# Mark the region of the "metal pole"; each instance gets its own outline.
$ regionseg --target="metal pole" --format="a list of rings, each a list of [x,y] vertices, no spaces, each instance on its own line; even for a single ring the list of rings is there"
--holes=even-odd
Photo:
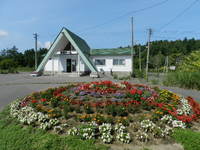
[[[37,44],[38,34],[36,32],[34,35],[33,33],[35,40],[35,70],[37,70]]]
[[[134,51],[133,53],[134,47],[134,30],[133,17],[131,17],[131,32],[132,30],[131,35],[132,41],[131,39],[132,43],[131,54],[131,63],[132,61],[131,65],[132,73],[132,77],[134,74]]]

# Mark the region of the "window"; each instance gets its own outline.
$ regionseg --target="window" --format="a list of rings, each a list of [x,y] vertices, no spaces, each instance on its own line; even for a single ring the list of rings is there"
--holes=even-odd
[[[105,65],[105,59],[95,59],[95,65]]]
[[[113,65],[125,65],[125,59],[113,59]]]

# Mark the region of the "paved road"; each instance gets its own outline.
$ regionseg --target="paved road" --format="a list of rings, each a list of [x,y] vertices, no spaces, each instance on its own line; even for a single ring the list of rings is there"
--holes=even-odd
[[[0,74],[0,110],[11,102],[19,97],[23,97],[35,91],[38,91],[46,89],[50,87],[53,87],[60,86],[67,83],[68,82],[86,82],[98,80],[111,80],[113,79],[109,77],[99,78],[93,78],[95,79],[88,77],[70,77],[66,75],[45,76],[37,77],[32,77],[27,73],[21,73],[19,74],[8,74],[6,75]],[[177,93],[181,94],[185,96],[191,96],[195,98],[195,99],[199,101],[200,99],[200,91],[192,90],[187,90],[174,87],[175,88],[169,87],[162,87],[170,90]],[[137,80],[133,80],[130,82],[141,83],[141,81]]]
[[[0,74],[0,110],[1,110],[7,105],[14,100],[20,97],[23,97],[35,91],[38,91],[46,89],[50,87],[54,87],[63,85],[67,83],[68,82],[85,82],[94,81],[99,79],[95,79],[88,77],[80,77],[82,78],[76,77],[70,77],[66,75],[45,76],[36,77],[32,77],[28,74],[30,73],[22,73],[18,74],[9,74],[3,75],[5,74]],[[105,80],[107,80],[105,78],[101,78],[100,80]]]

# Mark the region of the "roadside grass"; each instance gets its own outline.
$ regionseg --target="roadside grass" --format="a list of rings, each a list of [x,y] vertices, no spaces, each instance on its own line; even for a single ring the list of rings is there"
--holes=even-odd
[[[12,68],[8,69],[0,69],[0,74],[4,74],[13,73],[18,73],[18,71],[16,69]]]
[[[200,132],[195,132],[188,129],[179,129],[175,130],[175,131],[172,136],[175,140],[177,142],[183,145],[184,149],[185,150],[200,150]]]
[[[34,71],[34,68],[28,67],[18,67],[17,70],[19,72],[30,72]]]
[[[43,130],[31,127],[25,127],[21,125],[14,119],[9,116],[9,109],[7,106],[0,114],[0,150],[53,150],[106,150],[109,148],[106,146],[98,144],[97,143],[96,145],[94,140],[88,140],[82,141],[79,137],[65,136],[61,136],[54,134],[49,133]]]
[[[26,67],[18,67],[16,68],[4,69],[0,69],[0,74],[4,74],[13,73],[26,72],[30,72],[34,71],[34,68]]]
[[[195,89],[200,90],[200,72],[170,72],[172,73],[168,73],[164,81],[163,82],[164,85],[169,86],[177,86],[182,88]]]

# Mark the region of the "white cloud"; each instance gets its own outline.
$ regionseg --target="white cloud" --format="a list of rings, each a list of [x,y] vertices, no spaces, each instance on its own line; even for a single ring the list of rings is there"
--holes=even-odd
[[[51,44],[51,42],[50,41],[46,41],[44,44],[44,47],[48,49],[50,48]]]
[[[0,30],[0,37],[4,37],[8,36],[8,32],[3,30]]]

